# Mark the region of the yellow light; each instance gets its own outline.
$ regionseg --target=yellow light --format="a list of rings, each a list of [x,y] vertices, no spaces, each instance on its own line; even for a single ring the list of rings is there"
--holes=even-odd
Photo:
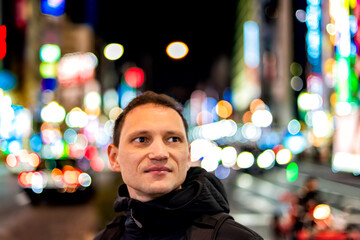
[[[265,103],[260,99],[254,99],[250,104],[250,110],[252,113],[256,111],[257,110],[264,110],[265,108]]]
[[[43,78],[55,78],[57,74],[57,65],[58,64],[54,63],[41,62],[39,68],[40,73]]]
[[[328,74],[332,74],[333,72],[334,67],[336,66],[335,63],[336,65],[336,60],[332,58],[328,58],[325,62],[324,67],[325,73]]]
[[[228,102],[224,100],[221,100],[217,103],[216,108],[216,112],[218,115],[219,116],[223,118],[227,118],[231,115],[233,110],[232,105]]]
[[[178,41],[177,41],[169,44],[166,49],[166,54],[167,52],[168,56],[174,59],[179,59],[183,58],[187,55],[189,50],[188,47],[185,43]]]
[[[313,213],[314,218],[319,220],[323,219],[326,219],[330,216],[331,212],[330,206],[326,204],[320,204],[316,206]]]

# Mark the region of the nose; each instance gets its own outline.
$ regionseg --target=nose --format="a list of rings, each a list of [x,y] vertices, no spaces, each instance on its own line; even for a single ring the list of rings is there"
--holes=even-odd
[[[169,153],[167,147],[163,141],[161,140],[154,140],[151,145],[150,147],[149,158],[152,160],[164,160],[168,159],[169,155]]]

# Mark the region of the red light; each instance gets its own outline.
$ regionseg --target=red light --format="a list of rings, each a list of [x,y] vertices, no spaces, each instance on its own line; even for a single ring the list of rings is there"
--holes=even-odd
[[[12,168],[17,166],[18,165],[18,161],[15,155],[14,154],[10,154],[6,157],[5,161],[7,165],[7,166],[12,167]]]
[[[7,30],[5,25],[1,25],[0,28],[0,59],[3,59],[5,56],[6,55],[7,45],[5,40],[7,35]]]
[[[74,170],[65,170],[63,175],[64,179],[64,182],[69,185],[80,185],[79,180],[79,175],[82,173],[81,170],[77,169],[72,169]]]
[[[33,184],[31,182],[32,176],[34,173],[34,171],[28,171],[30,172],[24,171],[22,172],[18,175],[18,181],[21,186],[25,187],[29,187]]]
[[[133,68],[129,68],[125,73],[125,80],[127,84],[131,87],[135,88],[139,87],[143,84],[144,80],[144,72],[142,69],[135,67],[131,67]]]
[[[96,147],[92,145],[88,145],[86,148],[84,156],[86,159],[91,160],[97,157],[98,153],[98,151]]]

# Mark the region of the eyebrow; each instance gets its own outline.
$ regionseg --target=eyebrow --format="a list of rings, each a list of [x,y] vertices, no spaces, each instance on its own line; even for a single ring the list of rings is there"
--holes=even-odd
[[[146,135],[151,134],[151,131],[147,130],[139,130],[128,134],[129,135],[127,136],[131,138],[139,135]],[[175,131],[169,130],[171,131],[166,131],[165,134],[168,135],[178,135],[184,137],[186,137],[186,134],[185,134],[180,131]]]

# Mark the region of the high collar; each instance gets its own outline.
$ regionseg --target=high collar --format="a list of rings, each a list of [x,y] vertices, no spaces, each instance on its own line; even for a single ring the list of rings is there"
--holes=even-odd
[[[183,184],[181,189],[169,193],[161,197],[147,202],[143,202],[130,198],[125,183],[119,189],[119,196],[114,205],[115,211],[119,212],[124,211],[126,215],[131,216],[142,224],[140,226],[155,228],[159,227],[163,229],[167,227],[171,228],[174,224],[180,226],[189,223],[189,219],[193,219],[198,217],[202,214],[212,214],[220,212],[229,212],[229,207],[225,191],[220,181],[212,174],[207,172],[203,169],[198,167],[193,167],[188,170],[187,176]]]

